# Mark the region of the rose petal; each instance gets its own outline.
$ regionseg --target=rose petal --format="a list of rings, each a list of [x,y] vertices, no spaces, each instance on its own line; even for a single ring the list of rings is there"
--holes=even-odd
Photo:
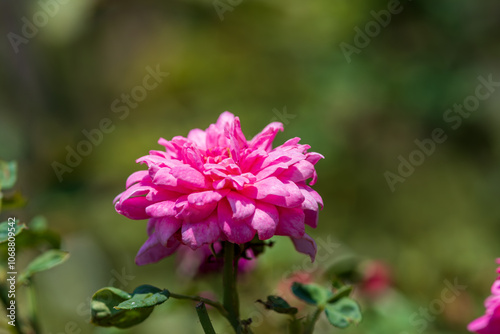
[[[314,262],[317,251],[316,243],[315,242],[308,234],[303,234],[305,235],[301,238],[291,238],[292,241],[296,250],[299,252],[310,256],[311,260],[311,262]]]
[[[286,208],[278,207],[279,217],[279,222],[275,234],[278,235],[288,236],[296,238],[302,238],[305,232],[305,227],[304,223],[305,217],[303,210],[296,208]]]
[[[253,137],[249,143],[249,147],[256,149],[260,149],[264,150],[268,152],[272,149],[272,143],[277,133],[284,130],[283,124],[279,122],[273,122],[266,126],[260,133]]]
[[[255,206],[255,212],[251,221],[251,225],[257,232],[260,240],[266,240],[270,238],[275,234],[276,228],[278,224],[279,219],[279,215],[278,211],[274,205],[273,205],[258,201],[256,201]]]
[[[173,235],[179,230],[181,226],[181,222],[177,219],[172,217],[166,217],[162,218],[158,218],[158,219],[155,225],[155,234],[157,237],[159,242],[164,246],[168,246],[167,244]]]
[[[218,216],[216,211],[205,220],[200,222],[190,223],[184,223],[182,226],[182,242],[187,245],[194,249],[198,248],[205,244],[209,244],[213,243],[219,239],[220,233],[220,229],[218,223]]]
[[[155,234],[152,234],[148,239],[142,246],[137,254],[135,259],[135,263],[140,266],[157,262],[162,259],[174,253],[177,248],[179,247],[180,243],[176,239],[169,247],[165,247],[161,245],[157,238]]]
[[[255,211],[255,202],[251,199],[236,192],[232,191],[225,195],[231,207],[233,214],[232,218],[235,220],[242,220],[247,218],[253,215]]]
[[[229,203],[226,198],[219,202],[218,207],[218,220],[219,226],[222,231],[230,242],[240,244],[248,242],[252,240],[256,232],[254,229],[249,226],[247,221],[237,221],[233,219],[233,212]]]

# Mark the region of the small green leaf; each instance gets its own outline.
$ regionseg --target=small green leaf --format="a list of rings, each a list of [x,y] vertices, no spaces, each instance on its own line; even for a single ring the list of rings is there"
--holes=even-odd
[[[292,291],[296,297],[310,304],[315,305],[323,305],[327,303],[328,299],[332,296],[331,292],[316,284],[305,284],[294,282],[292,286]]]
[[[37,257],[31,262],[20,276],[19,278],[19,282],[26,282],[32,276],[36,273],[50,269],[66,261],[70,253],[59,250],[49,250]]]
[[[17,162],[15,161],[5,162],[7,161],[0,160],[0,189],[7,190],[13,187],[16,182],[17,178]]]
[[[113,307],[131,298],[131,295],[121,290],[112,287],[108,287],[99,290],[93,295],[91,303],[91,322],[96,325],[103,327],[107,327],[114,326],[120,328],[127,328],[143,322],[153,311],[153,307],[133,310],[117,310]]]
[[[162,290],[153,286],[149,285],[142,285],[137,287],[132,294],[132,298],[125,301],[114,307],[116,309],[125,309],[129,310],[132,309],[149,307],[158,305],[164,303],[170,296],[169,290]]]
[[[334,326],[340,328],[346,328],[352,324],[358,324],[362,319],[362,317],[359,305],[353,300],[349,298],[345,297],[340,299],[334,303],[327,304],[325,308],[325,312],[330,323]]]
[[[20,233],[25,229],[27,228],[25,224],[19,224],[18,220],[14,221],[16,222],[11,222],[7,221],[0,224],[0,243],[3,243],[8,241],[9,235],[9,231],[13,233],[16,236]]]
[[[340,299],[344,297],[348,297],[352,291],[352,286],[347,285],[339,288],[338,289],[338,290],[334,292],[333,296],[331,296],[327,302],[329,303],[333,303]]]
[[[275,312],[283,314],[288,314],[292,315],[297,313],[298,309],[294,307],[292,307],[282,298],[278,296],[268,296],[266,302],[262,301],[260,299],[256,301],[262,304],[263,304],[266,309],[275,311]]]
[[[38,248],[47,246],[52,249],[60,249],[61,239],[60,235],[47,227],[46,219],[42,216],[36,216],[29,222],[27,231],[22,233],[16,241],[16,247],[20,249],[23,248]]]
[[[30,230],[35,232],[39,232],[46,231],[48,228],[48,224],[47,220],[44,216],[40,215],[36,215],[38,216],[33,217],[29,223]]]
[[[168,299],[169,294],[168,290],[164,290],[148,285],[142,285],[135,289],[131,295],[126,292],[112,287],[103,288],[97,291],[92,298],[91,305],[91,322],[96,325],[104,327],[114,326],[120,328],[127,328],[138,324],[147,319],[154,309],[154,306],[162,303]]]

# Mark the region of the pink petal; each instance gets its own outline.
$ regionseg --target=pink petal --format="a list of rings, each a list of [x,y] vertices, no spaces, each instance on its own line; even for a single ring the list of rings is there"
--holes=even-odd
[[[115,209],[118,213],[123,215],[130,219],[139,220],[146,219],[150,217],[145,211],[146,207],[151,204],[145,197],[141,196],[142,197],[135,197],[129,198],[124,201],[117,202],[115,205]]]
[[[279,215],[279,222],[275,234],[278,235],[288,236],[296,238],[302,238],[305,232],[305,227],[304,223],[305,217],[303,210],[296,208],[286,208],[278,207]]]
[[[288,168],[288,164],[282,163],[278,163],[271,165],[259,171],[255,176],[257,180],[261,180],[269,177],[272,176],[282,175]],[[288,179],[289,178],[285,176],[285,178],[287,178]]]
[[[194,249],[198,248],[205,244],[209,244],[213,243],[219,239],[220,233],[220,229],[218,223],[218,216],[216,212],[215,212],[205,220],[200,222],[192,223],[184,223],[182,226],[182,239],[183,243]]]
[[[186,165],[179,165],[181,166],[176,166],[172,168],[171,173],[174,178],[177,179],[178,185],[193,189],[206,188],[209,186],[208,182],[203,174],[190,166]]]
[[[291,181],[296,182],[304,181],[314,176],[315,170],[314,165],[306,160],[301,160],[293,165],[289,167],[289,168],[279,175],[280,179],[287,179]]]
[[[266,240],[274,236],[279,219],[279,215],[278,211],[274,205],[273,205],[258,201],[256,201],[255,206],[255,212],[252,219],[251,225],[257,232],[260,240]]]
[[[322,210],[323,208],[323,201],[320,195],[314,190],[310,187],[305,184],[298,184],[298,187],[307,191],[321,207]]]
[[[290,195],[285,186],[280,180],[275,177],[270,177],[256,182],[252,185],[247,185],[239,192],[250,198],[261,200],[272,204],[279,205],[285,205],[286,203],[285,197]]]
[[[148,239],[143,245],[140,249],[135,259],[135,263],[140,266],[157,262],[162,259],[174,253],[180,244],[176,239],[169,248],[165,247],[160,244],[155,234],[152,234]]]
[[[197,147],[201,149],[206,150],[206,132],[200,129],[194,129],[189,132],[187,138],[194,143]]]
[[[225,126],[234,122],[235,118],[234,114],[233,114],[228,111],[224,111],[219,117],[215,125],[219,128],[224,130]]]
[[[155,234],[159,242],[164,246],[168,246],[167,244],[173,235],[179,230],[181,226],[181,222],[177,219],[170,217],[165,217],[163,218],[158,218],[158,219],[155,225]]]
[[[265,160],[265,158],[269,155],[263,150],[259,149],[251,151],[247,149],[245,154],[242,154],[242,157],[240,161],[240,167],[243,172],[248,172],[254,169],[254,165],[261,161]]]
[[[308,234],[303,234],[305,235],[301,238],[291,238],[292,241],[296,250],[299,252],[310,256],[311,260],[311,262],[314,262],[317,251],[316,243],[315,242]]]
[[[186,165],[187,164],[197,170],[203,170],[203,157],[200,151],[195,147],[184,147],[183,150],[183,161]]]
[[[185,222],[198,222],[205,219],[216,209],[217,205],[217,201],[208,202],[203,205],[193,205],[188,202],[188,196],[185,195],[179,198],[176,203],[176,208],[177,212],[176,218],[183,220]]]
[[[147,170],[142,170],[132,173],[127,179],[126,184],[126,188],[128,188],[134,184],[140,182],[143,178],[148,176],[149,174]]]
[[[313,164],[314,166],[320,159],[324,159],[324,156],[318,153],[314,152],[310,152],[306,154],[306,160]]]
[[[230,242],[240,244],[248,242],[252,240],[256,232],[256,231],[249,226],[246,221],[235,221],[233,218],[233,213],[230,205],[226,198],[219,202],[218,207],[218,221],[220,228]]]
[[[283,131],[284,128],[282,123],[278,122],[273,122],[267,126],[249,142],[249,146],[253,149],[260,149],[264,150],[268,152],[272,149],[272,143],[278,131]]]
[[[154,217],[174,217],[177,213],[176,209],[175,208],[175,202],[173,201],[161,201],[163,202],[158,202],[150,205],[146,208],[146,212],[149,216]]]
[[[235,220],[242,220],[247,218],[253,215],[255,211],[255,202],[251,199],[236,192],[232,191],[225,195],[231,207],[233,213],[232,218]]]
[[[202,207],[208,204],[215,203],[221,200],[230,190],[228,189],[223,189],[225,190],[217,191],[210,190],[208,191],[198,192],[189,194],[187,199],[190,204],[196,206],[200,206]]]
[[[138,197],[146,195],[150,192],[151,188],[150,186],[143,186],[139,184],[134,184],[122,193],[119,198],[120,202],[123,202],[128,199],[134,197]]]
[[[319,209],[318,204],[314,197],[305,189],[301,187],[301,191],[305,198],[303,202],[302,203],[301,207],[304,211],[305,217],[305,224],[306,224],[314,228],[318,227],[317,226],[319,213],[318,215],[318,213]]]

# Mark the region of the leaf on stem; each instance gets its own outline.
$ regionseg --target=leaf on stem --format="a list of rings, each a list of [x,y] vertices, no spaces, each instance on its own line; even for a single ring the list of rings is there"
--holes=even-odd
[[[0,160],[0,189],[7,190],[13,187],[16,182],[17,178],[17,163],[16,161],[12,161],[8,162],[6,161]]]
[[[297,313],[298,309],[294,307],[292,307],[282,298],[278,296],[268,296],[266,301],[265,302],[260,299],[256,301],[262,304],[263,304],[266,309],[275,311],[275,312],[283,314],[288,314],[293,315]]]
[[[9,235],[9,230],[14,233],[15,237],[16,236],[20,233],[27,228],[25,224],[21,224],[20,225],[18,221],[13,222],[8,222],[8,221],[0,223],[0,243],[3,243],[8,241]],[[16,228],[13,231],[12,228]]]
[[[292,286],[292,291],[295,296],[309,304],[316,305],[325,305],[332,295],[330,291],[316,284],[305,284],[294,282]]]
[[[97,291],[92,298],[91,305],[91,322],[96,325],[104,327],[108,327],[113,326],[119,328],[127,328],[138,324],[147,319],[154,309],[154,306],[161,304],[169,299],[169,291],[160,289],[149,285],[141,285],[135,289],[132,294],[116,288],[110,287],[103,288]]]
[[[64,251],[58,250],[49,250],[37,257],[28,265],[24,271],[19,277],[19,282],[25,282],[31,278],[35,273],[47,270],[52,268],[62,263],[68,259],[69,253]]]
[[[327,304],[325,308],[325,312],[330,323],[334,326],[340,328],[346,328],[352,324],[357,324],[361,321],[362,317],[359,306],[356,301],[346,297],[343,297],[335,302]]]

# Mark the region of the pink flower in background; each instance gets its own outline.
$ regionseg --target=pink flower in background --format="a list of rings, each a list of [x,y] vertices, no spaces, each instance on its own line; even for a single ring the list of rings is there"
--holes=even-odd
[[[221,272],[223,268],[223,257],[215,258],[213,255],[209,245],[204,245],[198,249],[194,250],[187,246],[181,245],[177,251],[177,271],[179,275],[184,278],[192,278],[198,276],[215,272]],[[255,267],[257,262],[253,252],[251,249],[247,249],[245,254],[247,258],[240,258],[238,262],[238,272],[243,274],[253,270]],[[222,246],[220,242],[216,242],[213,247],[216,253],[221,252]]]
[[[313,185],[317,179],[315,164],[324,156],[313,152],[307,152],[310,146],[299,144],[300,138],[294,138],[273,149],[272,143],[278,131],[283,131],[283,125],[277,122],[271,123],[251,140],[246,139],[241,129],[239,118],[228,112],[223,112],[215,124],[210,125],[205,131],[198,129],[191,130],[186,138],[178,136],[169,141],[161,138],[159,144],[165,146],[165,151],[150,151],[149,155],[139,158],[136,162],[147,164],[148,170],[135,172],[126,181],[126,190],[115,198],[114,203],[117,212],[131,219],[149,219],[147,230],[149,237],[137,254],[136,263],[140,265],[152,263],[172,254],[182,244],[194,249],[219,241],[226,241],[241,244],[251,241],[256,234],[260,240],[266,240],[275,235],[291,237],[297,251],[308,254],[313,261],[317,250],[314,240],[305,233],[305,224],[315,228],[318,220],[318,211],[323,204],[320,195],[306,184],[306,180],[312,179],[309,184]]]
[[[390,289],[392,282],[392,277],[391,270],[390,266],[382,261],[378,260],[373,260],[365,263],[362,269],[363,273],[363,277],[360,286],[361,291],[370,297],[376,297],[386,292]]]
[[[488,297],[485,302],[486,314],[470,323],[467,330],[480,334],[496,334],[500,333],[500,277],[498,277],[491,288],[492,296]],[[496,270],[500,275],[500,268]],[[500,264],[500,259],[497,259],[497,263]]]

